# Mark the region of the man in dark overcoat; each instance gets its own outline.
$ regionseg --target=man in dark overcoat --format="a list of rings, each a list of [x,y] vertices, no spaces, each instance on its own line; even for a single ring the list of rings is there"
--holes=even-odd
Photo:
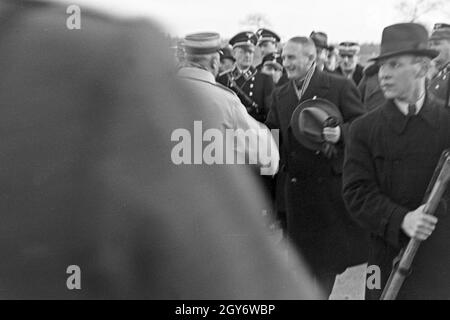
[[[380,66],[379,74],[380,84],[387,101],[383,104],[352,124],[349,138],[347,142],[344,170],[344,198],[349,210],[354,217],[371,231],[371,246],[369,264],[380,268],[381,274],[380,285],[366,288],[366,299],[378,299],[391,271],[393,260],[411,237],[423,241],[413,264],[412,273],[403,286],[399,294],[398,299],[450,299],[450,253],[448,246],[450,239],[450,222],[448,211],[437,219],[423,212],[422,201],[442,151],[450,146],[450,113],[436,102],[426,89],[426,76],[430,66],[430,61],[438,52],[427,48],[428,33],[420,24],[406,23],[389,26],[383,32],[380,57],[374,58]]]
[[[288,235],[304,256],[322,285],[330,292],[336,275],[350,265],[365,261],[365,243],[359,227],[351,221],[346,211],[341,195],[341,181],[343,150],[349,125],[354,119],[363,114],[363,108],[356,86],[348,79],[320,71],[315,67],[316,49],[312,40],[306,37],[295,37],[288,41],[282,53],[283,63],[290,78],[288,83],[274,91],[271,107],[266,124],[273,129],[280,129],[281,145],[281,165],[287,176],[285,187],[285,195]],[[296,141],[291,131],[290,122],[294,109],[302,102],[315,96],[326,99],[337,105],[343,116],[344,122],[341,126],[334,128],[324,128],[325,139],[335,145],[339,151],[337,157],[329,159],[319,151],[313,151],[304,147]]]

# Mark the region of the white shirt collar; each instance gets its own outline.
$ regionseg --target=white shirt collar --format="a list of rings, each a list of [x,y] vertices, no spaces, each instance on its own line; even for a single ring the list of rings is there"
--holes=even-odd
[[[402,113],[402,114],[407,115],[408,115],[408,109],[409,103],[404,101],[399,101],[401,100],[394,99],[394,101],[397,106]],[[418,114],[423,106],[423,105],[425,101],[425,93],[415,102],[416,110],[416,114]]]

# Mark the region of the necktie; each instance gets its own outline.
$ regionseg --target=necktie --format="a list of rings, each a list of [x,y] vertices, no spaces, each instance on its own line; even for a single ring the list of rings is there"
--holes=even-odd
[[[408,105],[408,112],[407,116],[410,117],[414,116],[415,115],[416,115],[417,108],[415,104],[412,104]]]

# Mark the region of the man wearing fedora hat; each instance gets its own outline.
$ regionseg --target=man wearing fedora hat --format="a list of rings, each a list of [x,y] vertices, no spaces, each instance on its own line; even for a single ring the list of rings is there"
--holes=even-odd
[[[347,207],[354,217],[371,232],[371,246],[369,264],[379,267],[381,271],[381,286],[373,286],[366,289],[366,298],[371,299],[378,299],[390,273],[394,259],[411,238],[424,241],[416,256],[411,274],[404,284],[399,294],[398,299],[450,299],[450,277],[448,271],[450,267],[450,252],[447,247],[450,240],[450,220],[447,212],[438,219],[425,214],[422,201],[442,151],[450,146],[450,113],[426,90],[426,77],[430,67],[430,61],[438,55],[437,51],[428,48],[428,33],[422,25],[413,23],[402,23],[389,26],[383,30],[380,55],[374,59],[379,66],[379,74],[380,86],[386,99],[385,103],[354,122],[351,128],[346,150],[343,193]]]
[[[233,48],[233,52],[236,62],[233,69],[217,77],[217,81],[234,91],[238,96],[251,116],[260,122],[264,122],[267,116],[269,99],[274,87],[273,81],[271,77],[258,71],[253,65],[255,48],[258,40],[257,36],[252,32],[249,31],[245,32],[240,32],[228,41]]]
[[[283,64],[290,79],[289,83],[275,89],[270,110],[266,124],[273,129],[281,129],[281,171],[287,176],[284,188],[287,217],[287,231],[289,237],[304,256],[321,285],[330,294],[336,274],[343,272],[347,267],[365,261],[365,243],[362,239],[360,230],[350,219],[341,197],[343,147],[346,141],[347,129],[351,121],[364,113],[357,88],[350,80],[316,69],[316,47],[309,37],[295,37],[288,41],[282,52]],[[323,113],[319,112],[319,118],[309,117],[308,123],[320,122],[321,129],[318,135],[310,134],[310,128],[302,131],[306,139],[298,141],[295,134],[298,121],[290,122],[297,116],[296,109],[300,111],[306,107],[303,103],[315,97],[326,99],[339,113],[342,120],[337,123],[326,121],[328,117],[320,117]],[[320,100],[319,106],[329,105]],[[304,142],[312,139],[314,143]]]
[[[432,78],[429,85],[430,91],[438,98],[446,102],[445,105],[449,106],[450,86],[450,24],[439,23],[435,25],[429,41],[430,48],[437,50],[439,54],[433,61],[436,68],[436,74]]]
[[[322,71],[324,70],[328,72],[326,64],[328,59],[329,46],[328,45],[328,37],[326,33],[319,31],[312,31],[310,35],[310,37],[313,41],[316,47],[317,56],[316,61],[317,68]]]

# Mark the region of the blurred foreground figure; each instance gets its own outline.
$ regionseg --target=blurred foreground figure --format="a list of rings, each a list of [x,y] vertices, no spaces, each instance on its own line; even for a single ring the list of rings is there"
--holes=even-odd
[[[317,298],[304,269],[294,257],[289,265],[267,237],[259,215],[254,213],[261,195],[251,179],[239,166],[175,166],[171,160],[171,134],[175,129],[186,127],[211,112],[185,93],[168,72],[171,58],[168,47],[154,27],[146,23],[120,21],[82,10],[82,30],[69,30],[66,26],[66,7],[33,1],[3,1],[0,5],[1,31],[0,52],[1,76],[0,99],[2,106],[0,113],[1,146],[0,193],[1,214],[0,229],[0,298],[91,298],[200,299],[296,299]],[[66,285],[69,275],[65,272],[71,264],[81,268],[81,290],[69,290]]]

